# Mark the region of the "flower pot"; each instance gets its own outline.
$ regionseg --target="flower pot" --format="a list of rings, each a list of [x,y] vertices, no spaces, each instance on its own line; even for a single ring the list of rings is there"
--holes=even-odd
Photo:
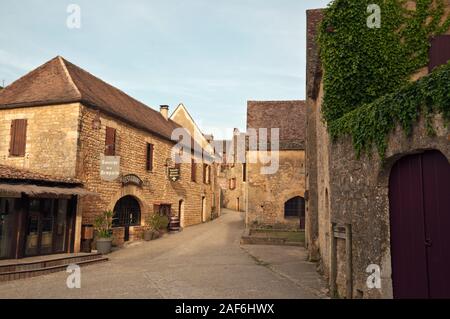
[[[153,238],[153,231],[149,230],[145,230],[147,231],[144,231],[144,240],[147,241],[151,241]]]
[[[160,236],[160,232],[158,231],[152,231],[152,239],[158,239]]]
[[[112,238],[98,238],[96,242],[96,245],[98,253],[104,254],[108,254],[111,252],[112,244]]]

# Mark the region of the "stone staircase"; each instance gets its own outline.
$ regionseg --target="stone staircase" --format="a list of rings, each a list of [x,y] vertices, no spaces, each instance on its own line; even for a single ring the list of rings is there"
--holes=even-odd
[[[15,280],[39,276],[66,270],[68,265],[75,264],[81,267],[97,263],[108,261],[108,258],[98,253],[90,253],[88,254],[68,254],[56,256],[50,256],[30,258],[19,260],[11,260],[0,263],[0,282]]]

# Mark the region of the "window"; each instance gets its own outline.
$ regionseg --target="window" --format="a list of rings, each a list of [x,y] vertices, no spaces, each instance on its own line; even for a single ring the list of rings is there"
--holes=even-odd
[[[247,178],[246,165],[246,163],[243,163],[242,166],[242,176],[243,176],[242,178],[243,182],[246,182]]]
[[[20,157],[25,156],[26,144],[27,119],[16,119],[11,122],[10,141],[10,156],[18,156]]]
[[[108,156],[115,156],[116,146],[116,129],[110,127],[106,127],[105,149],[105,155]]]
[[[450,35],[442,35],[434,37],[431,41],[431,44],[429,52],[429,69],[430,73],[434,68],[447,63],[450,59]]]
[[[154,151],[153,153],[154,147],[154,145],[149,143],[147,143],[147,148],[146,153],[147,151],[146,162],[146,167],[147,171],[153,171],[153,157]]]
[[[297,196],[285,202],[284,209],[284,214],[285,218],[293,217],[300,218],[304,218],[305,214],[305,201],[303,197]]]
[[[191,180],[192,182],[196,182],[196,172],[197,168],[196,165],[195,160],[193,157],[191,160]]]

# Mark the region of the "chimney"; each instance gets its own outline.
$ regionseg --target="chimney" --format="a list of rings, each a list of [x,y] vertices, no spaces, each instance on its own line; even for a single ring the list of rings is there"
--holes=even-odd
[[[167,105],[160,105],[160,112],[163,117],[167,120],[168,120],[168,118],[169,106]]]

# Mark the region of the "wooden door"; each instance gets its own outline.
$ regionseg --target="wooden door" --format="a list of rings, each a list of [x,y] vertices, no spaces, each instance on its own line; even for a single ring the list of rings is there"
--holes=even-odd
[[[447,273],[450,268],[450,251],[448,247],[450,239],[450,166],[444,155],[437,151],[430,151],[424,153],[405,157],[399,160],[392,169],[389,188],[391,236],[392,274],[394,298],[450,298],[450,280]]]

